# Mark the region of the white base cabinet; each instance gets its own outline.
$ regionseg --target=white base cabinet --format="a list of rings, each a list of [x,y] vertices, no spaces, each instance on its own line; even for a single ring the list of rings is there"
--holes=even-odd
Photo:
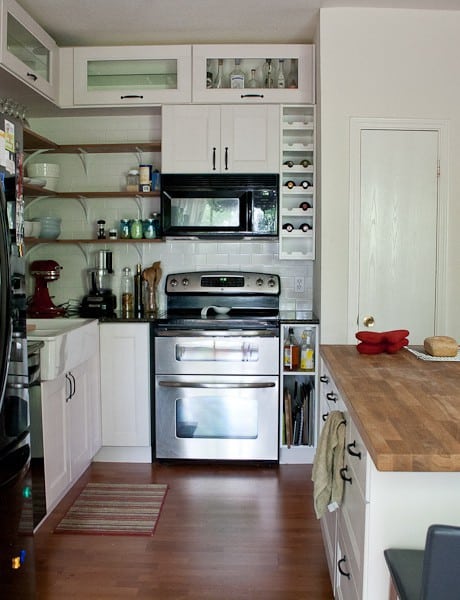
[[[100,437],[99,402],[98,368],[99,360],[97,355],[53,380],[41,382],[42,412],[46,499],[48,514],[89,465],[94,454],[98,449],[98,441]],[[97,346],[94,351],[99,352]]]
[[[252,106],[241,106],[171,105],[162,108],[162,173],[277,173],[279,154],[279,107],[274,105]]]
[[[100,323],[101,398],[102,412],[102,448],[94,460],[99,461],[138,462],[151,462],[152,458],[151,450],[150,373],[150,325],[146,323]]]
[[[427,527],[433,523],[445,523],[460,526],[460,479],[456,472],[406,472],[378,471],[368,453],[348,410],[345,398],[341,398],[326,366],[322,362],[320,375],[321,385],[321,410],[323,415],[334,409],[343,411],[347,422],[344,477],[346,478],[342,504],[336,512],[327,514],[321,521],[323,539],[334,590],[334,597],[341,600],[389,600],[390,579],[382,551],[389,547],[403,547],[424,548]]]

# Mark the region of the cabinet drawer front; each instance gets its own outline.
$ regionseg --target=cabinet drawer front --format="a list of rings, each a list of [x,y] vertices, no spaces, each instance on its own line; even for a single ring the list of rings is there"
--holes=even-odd
[[[337,553],[336,564],[337,573],[336,574],[336,598],[343,600],[362,600],[362,578],[359,566],[353,553],[352,548],[347,529],[341,526],[339,517]]]
[[[320,522],[322,534],[330,576],[333,589],[335,588],[336,560],[337,538],[337,510],[331,513],[326,511]]]
[[[367,514],[369,504],[365,500],[358,485],[357,486],[353,480],[352,483],[346,482],[345,487],[343,500],[338,518],[338,530],[346,531],[346,535],[348,542],[348,554],[356,566],[355,572],[362,579],[364,556],[366,524]]]

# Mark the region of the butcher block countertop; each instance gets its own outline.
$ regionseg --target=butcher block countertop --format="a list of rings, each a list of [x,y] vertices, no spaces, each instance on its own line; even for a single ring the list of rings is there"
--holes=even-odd
[[[435,362],[421,360],[405,349],[395,354],[360,355],[354,345],[321,345],[321,354],[359,432],[377,469],[383,471],[414,471],[421,472],[460,471],[460,362]]]

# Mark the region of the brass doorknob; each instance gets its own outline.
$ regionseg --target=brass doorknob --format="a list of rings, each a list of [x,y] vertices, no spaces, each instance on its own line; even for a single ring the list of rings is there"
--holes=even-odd
[[[369,327],[373,327],[375,323],[374,317],[372,316],[366,316],[365,318],[364,316],[363,322],[364,326]]]

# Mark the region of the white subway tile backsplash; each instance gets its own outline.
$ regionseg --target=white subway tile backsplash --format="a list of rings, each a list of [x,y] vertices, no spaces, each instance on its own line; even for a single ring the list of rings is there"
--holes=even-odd
[[[281,278],[281,308],[293,310],[300,305],[304,311],[312,308],[312,292],[313,265],[312,261],[279,261],[277,241],[184,241],[168,240],[163,243],[141,244],[114,244],[107,247],[113,250],[115,274],[113,280],[114,293],[118,294],[122,267],[129,266],[134,271],[136,263],[140,262],[145,268],[160,259],[163,271],[162,286],[166,274],[190,270],[207,270],[224,269],[258,271],[279,274]],[[151,115],[135,116],[99,117],[94,116],[35,119],[31,123],[34,130],[62,144],[147,141],[161,140],[161,118],[158,111],[153,110]],[[161,161],[161,153],[109,154],[87,154],[85,161],[77,155],[52,154],[33,157],[36,162],[55,162],[62,165],[58,191],[123,190],[126,183],[126,173],[141,161],[159,168]],[[49,198],[35,202],[25,211],[28,219],[48,214],[61,215],[63,236],[71,238],[90,238],[94,236],[97,218],[105,218],[107,229],[118,225],[120,218],[138,218],[140,210],[136,200],[131,198],[64,199]],[[72,298],[79,299],[87,292],[86,269],[94,265],[95,253],[102,247],[94,245],[53,245],[36,245],[27,254],[27,262],[41,258],[52,258],[64,266],[60,280],[50,284],[50,293],[57,305]],[[142,217],[147,217],[153,212],[159,212],[160,203],[158,198],[141,200]],[[299,294],[294,291],[294,280],[296,276],[305,278],[305,293]],[[28,294],[32,293],[34,283],[28,279]]]

